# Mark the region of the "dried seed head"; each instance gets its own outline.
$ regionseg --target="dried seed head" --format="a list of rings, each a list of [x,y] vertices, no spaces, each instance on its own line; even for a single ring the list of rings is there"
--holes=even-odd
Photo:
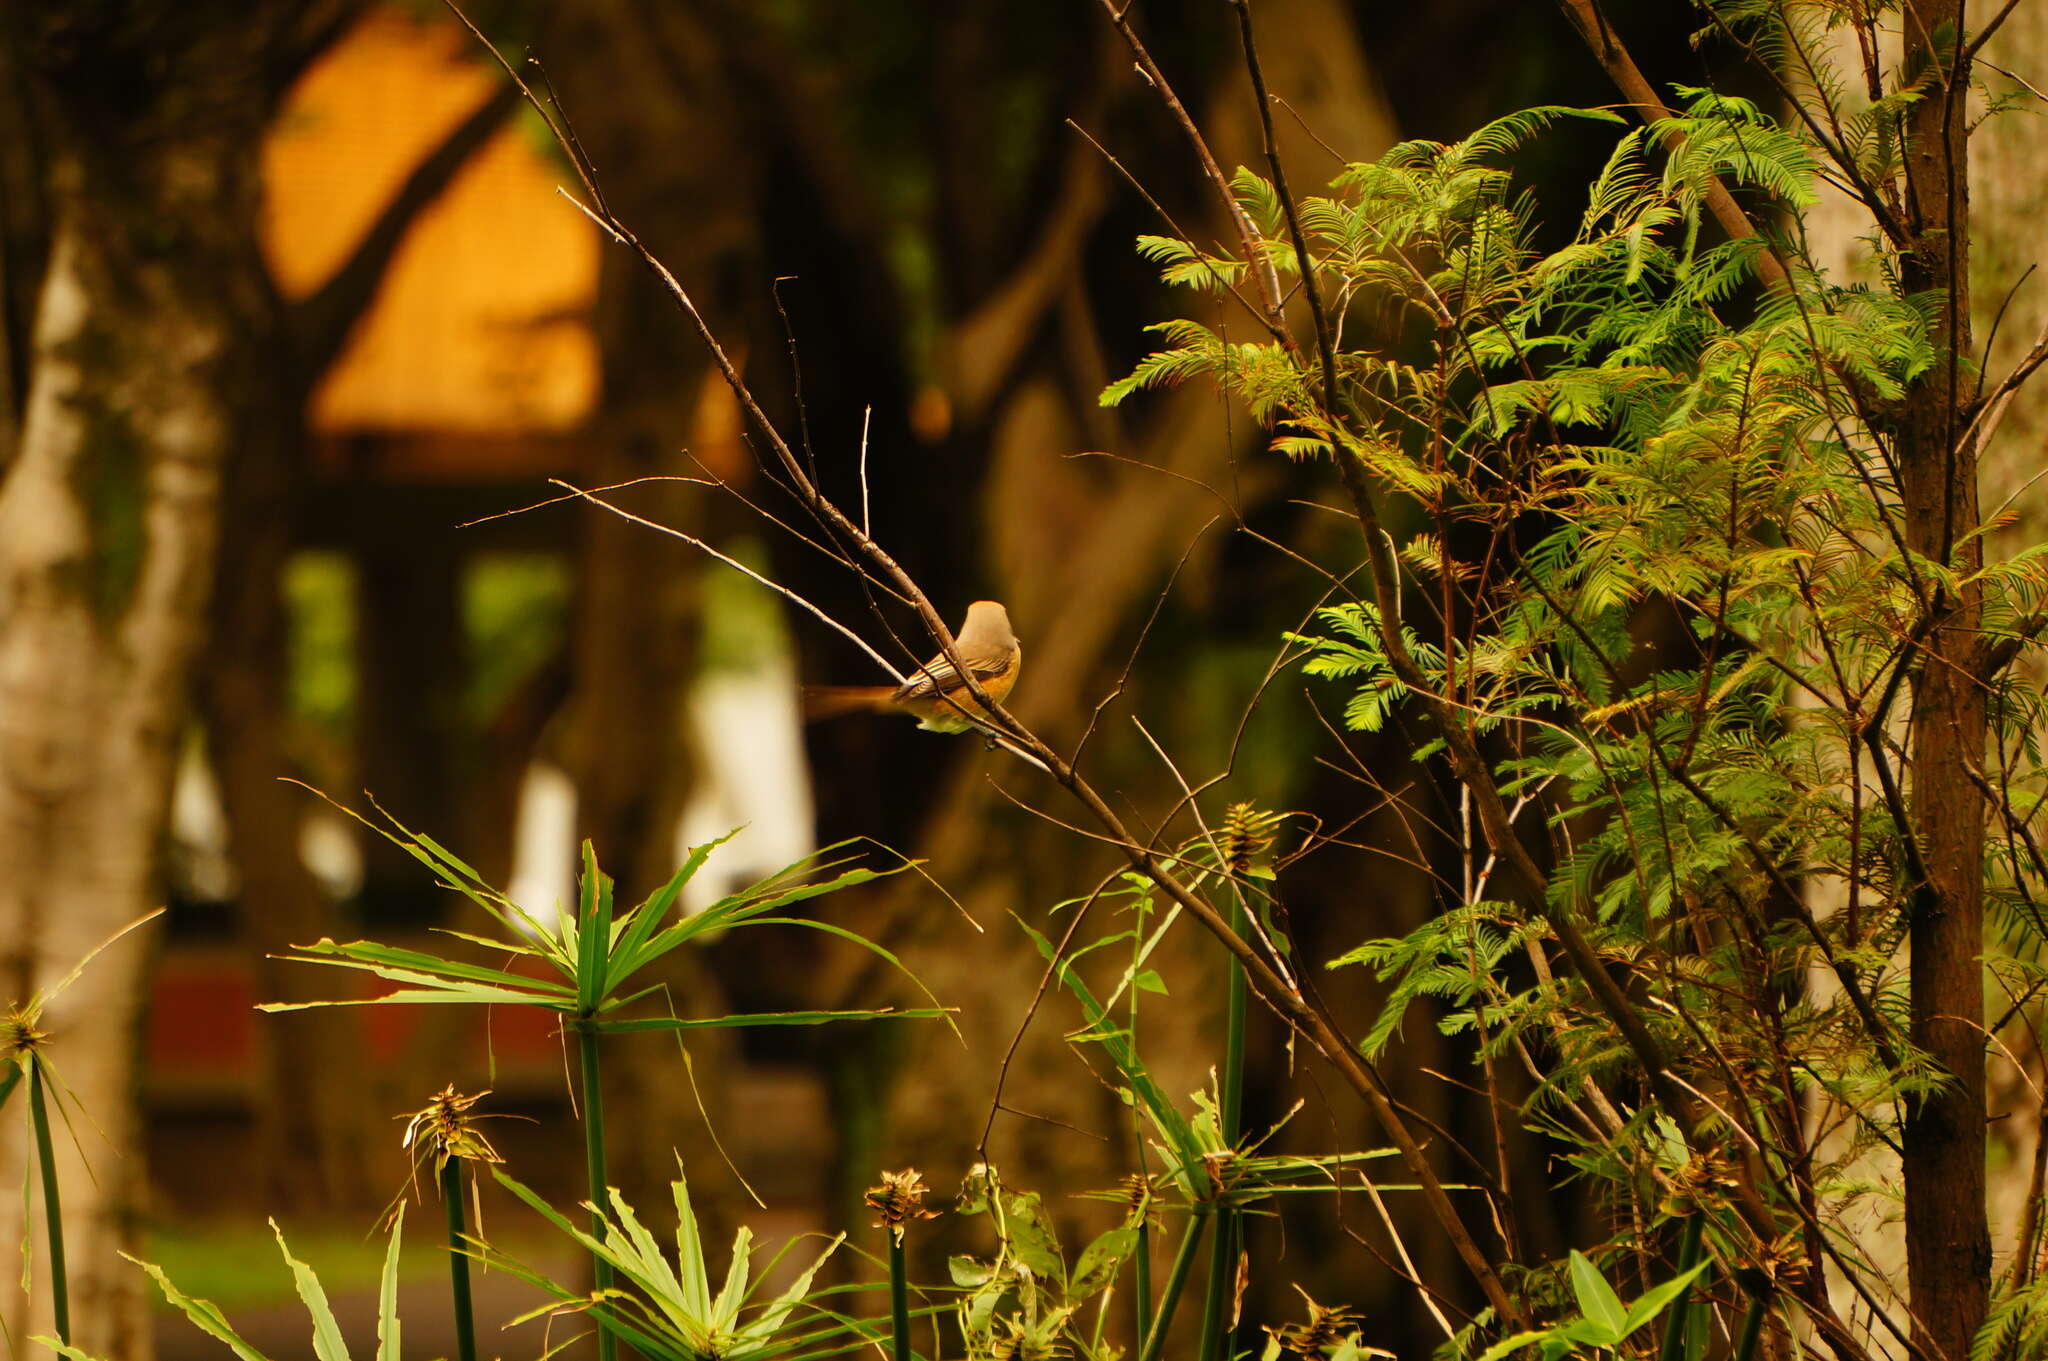
[[[421,1157],[432,1156],[437,1175],[452,1159],[500,1164],[503,1160],[477,1126],[469,1111],[488,1091],[467,1095],[459,1094],[452,1083],[435,1096],[427,1106],[409,1116],[395,1117],[409,1120],[401,1146],[412,1149],[417,1143]]]
[[[1223,1199],[1235,1192],[1246,1179],[1248,1164],[1247,1156],[1242,1150],[1231,1148],[1206,1152],[1202,1156],[1204,1169],[1209,1177],[1211,1199]]]
[[[1356,1309],[1343,1305],[1327,1307],[1318,1304],[1300,1286],[1295,1285],[1308,1307],[1307,1322],[1266,1329],[1281,1349],[1306,1361],[1323,1361],[1328,1349],[1335,1347],[1357,1334],[1362,1324],[1362,1318]],[[1363,1355],[1391,1356],[1391,1353],[1360,1346]]]
[[[0,1059],[13,1059],[33,1053],[46,1044],[50,1038],[49,1034],[39,1029],[35,1023],[39,1018],[38,1012],[20,1007],[13,1007],[0,1022]]]
[[[1222,848],[1226,866],[1233,875],[1242,877],[1249,873],[1255,858],[1266,850],[1273,842],[1280,815],[1259,812],[1252,802],[1238,802],[1227,807],[1222,829]]]
[[[1670,1185],[1661,1205],[1665,1213],[1675,1216],[1707,1211],[1726,1205],[1732,1192],[1739,1184],[1728,1157],[1709,1150],[1698,1151],[1672,1173]]]
[[[881,1185],[870,1188],[864,1196],[865,1203],[878,1213],[873,1226],[889,1228],[898,1241],[902,1239],[907,1223],[913,1220],[937,1218],[937,1212],[924,1208],[923,1203],[927,1190],[920,1172],[913,1168],[898,1172],[881,1172]]]

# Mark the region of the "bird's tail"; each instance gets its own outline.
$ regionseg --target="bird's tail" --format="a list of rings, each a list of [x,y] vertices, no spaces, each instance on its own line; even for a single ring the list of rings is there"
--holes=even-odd
[[[856,712],[887,712],[893,709],[894,686],[827,686],[803,686],[803,714],[806,722],[814,722]]]

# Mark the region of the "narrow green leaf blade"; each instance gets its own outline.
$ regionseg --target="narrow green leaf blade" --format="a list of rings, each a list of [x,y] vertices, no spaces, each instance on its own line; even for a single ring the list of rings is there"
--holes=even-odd
[[[1663,1313],[1673,1300],[1684,1293],[1698,1277],[1712,1265],[1711,1260],[1705,1260],[1668,1281],[1659,1284],[1646,1291],[1628,1306],[1625,1320],[1620,1332],[1624,1338]]]
[[[944,1010],[929,1008],[903,1009],[882,1008],[876,1009],[737,1014],[706,1018],[655,1017],[597,1023],[596,1028],[605,1033],[786,1026],[808,1026],[855,1020],[904,1019],[930,1019],[945,1016]]]
[[[647,962],[640,954],[644,945],[673,907],[682,890],[694,877],[715,850],[736,836],[740,829],[736,828],[724,836],[693,848],[681,866],[664,886],[628,915],[626,928],[615,942],[612,952],[612,964],[616,983]]]
[[[143,1269],[156,1283],[166,1302],[181,1312],[204,1334],[227,1345],[240,1361],[268,1361],[265,1357],[238,1335],[217,1306],[209,1301],[188,1296],[173,1285],[160,1266],[132,1257],[126,1258]]]
[[[586,839],[581,848],[582,872],[580,880],[577,922],[578,944],[576,977],[578,1010],[584,1015],[591,1013],[604,993],[604,965],[610,940],[608,920],[600,920],[600,903],[609,903],[608,884],[597,864],[593,844]]]
[[[405,1202],[402,1198],[397,1205],[389,1235],[390,1241],[380,1280],[377,1361],[401,1361],[400,1342],[401,1325],[397,1313],[397,1292],[399,1259],[405,1208]]]
[[[270,1220],[279,1248],[294,1276],[296,1289],[312,1320],[312,1344],[318,1361],[349,1361],[349,1355],[323,1287],[310,1267],[292,1256],[281,1230],[274,1220]]]

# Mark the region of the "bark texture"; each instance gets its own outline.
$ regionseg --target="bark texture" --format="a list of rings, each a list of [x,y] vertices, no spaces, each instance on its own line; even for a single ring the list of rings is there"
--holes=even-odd
[[[1991,1256],[1986,1214],[1985,1050],[1981,956],[1984,924],[1983,861],[1986,807],[1972,775],[1982,764],[1987,738],[1986,688],[1978,676],[1981,591],[1967,584],[1950,595],[1929,586],[1927,643],[1917,665],[1910,724],[1916,837],[1926,873],[1910,907],[1912,1041],[1939,1064],[1949,1081],[1908,1110],[1903,1157],[1909,1290],[1916,1338],[1938,1357],[1965,1358],[1988,1305]],[[1958,360],[1940,364],[1908,395],[1899,434],[1901,487],[1909,548],[1964,575],[1981,568],[1976,450],[1963,440],[1962,369],[1973,354],[1969,280],[1968,72],[1958,63],[1956,38],[1963,12],[1957,0],[1919,6],[1919,23],[1906,25],[1905,70],[1925,72],[1926,94],[1909,113],[1906,170],[1910,239],[1901,265],[1906,289],[1945,295],[1944,349]]]
[[[189,666],[203,632],[231,416],[255,378],[241,322],[261,301],[243,291],[256,255],[257,147],[277,90],[328,35],[346,5],[79,5],[12,14],[0,36],[28,94],[22,104],[42,151],[50,244],[22,366],[26,379],[13,456],[0,483],[0,865],[0,932],[8,992],[18,997],[55,982],[89,948],[158,903],[158,855],[175,758],[185,735]],[[131,1246],[146,1172],[136,1155],[135,1060],[146,983],[144,942],[131,939],[99,959],[45,1014],[78,1138],[59,1143],[75,1342],[93,1352],[140,1361],[152,1351],[140,1278],[115,1252]],[[16,1339],[47,1326],[47,1272],[38,1271],[33,1306],[10,1291],[4,1321]],[[10,1121],[3,1174],[19,1186],[24,1150]],[[19,1202],[0,1210],[0,1238],[19,1241]]]

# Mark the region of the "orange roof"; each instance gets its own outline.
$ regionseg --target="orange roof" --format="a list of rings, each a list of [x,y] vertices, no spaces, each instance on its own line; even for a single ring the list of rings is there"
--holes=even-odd
[[[530,114],[514,120],[473,158],[441,197],[422,213],[392,262],[377,300],[314,397],[311,422],[319,433],[442,432],[494,435],[560,432],[584,421],[598,386],[598,354],[585,317],[596,289],[598,244],[594,229],[555,189],[565,179]],[[342,262],[396,188],[427,153],[486,98],[502,75],[481,61],[473,40],[451,21],[420,21],[395,8],[376,8],[303,76],[291,93],[264,150],[264,248],[275,278],[288,298],[308,295]]]

